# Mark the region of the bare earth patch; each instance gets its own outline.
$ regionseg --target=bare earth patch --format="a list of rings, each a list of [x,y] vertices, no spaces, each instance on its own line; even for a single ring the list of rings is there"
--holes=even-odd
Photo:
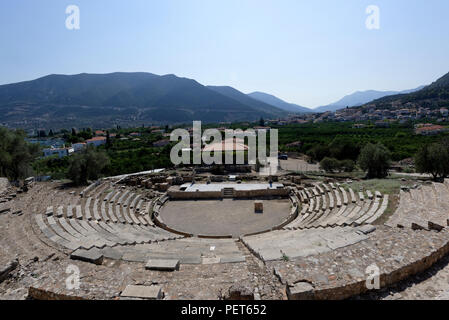
[[[287,199],[263,200],[263,204],[264,208],[263,213],[255,213],[254,206],[255,200],[242,200],[224,199],[222,200],[176,201],[169,201],[162,209],[161,216],[164,222],[173,229],[194,234],[224,236],[228,235],[239,236],[245,234],[268,230],[275,226],[280,224],[287,219],[290,213],[290,201]]]

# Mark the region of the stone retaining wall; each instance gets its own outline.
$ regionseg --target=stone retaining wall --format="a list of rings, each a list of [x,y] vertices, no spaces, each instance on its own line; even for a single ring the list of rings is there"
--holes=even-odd
[[[429,268],[435,263],[449,252],[449,242],[436,251],[422,258],[399,269],[397,269],[389,273],[382,273],[380,276],[380,288],[387,287],[407,278],[424,271]],[[308,298],[319,300],[337,300],[349,298],[353,296],[359,295],[368,291],[366,284],[366,280],[349,283],[343,286],[338,286],[331,288],[319,290],[314,290],[312,295]],[[287,295],[290,300],[304,300],[309,294],[305,292],[296,294],[292,294],[289,287],[287,287]]]
[[[234,197],[237,198],[247,198],[268,197],[284,197],[288,196],[289,192],[290,191],[286,188],[281,188],[283,189],[276,189],[254,190],[248,190],[250,191],[242,190],[238,190],[234,191]]]
[[[215,199],[222,198],[222,194],[221,191],[215,192],[212,191],[208,192],[194,192],[174,191],[170,191],[170,189],[167,193],[171,200],[183,200],[204,199]]]
[[[283,188],[281,189],[275,189],[253,190],[234,190],[233,198],[239,199],[250,198],[276,197],[287,197],[289,193],[289,189]],[[192,192],[176,191],[169,190],[167,193],[171,200],[183,200],[206,199],[219,199],[224,198],[221,191]]]
[[[166,225],[160,217],[160,216],[159,212],[154,212],[152,217],[153,217],[154,224],[160,228],[164,229],[175,234],[178,234],[187,237],[191,237],[194,235],[190,233],[189,233],[179,230],[172,229],[172,228]]]
[[[276,261],[267,263],[285,286],[289,300],[335,300],[346,299],[370,291],[366,286],[366,267],[374,263],[380,268],[380,288],[384,288],[424,271],[429,268],[440,259],[449,253],[449,233],[445,229],[439,233],[430,231],[396,230],[383,228],[371,238],[346,248],[341,248],[325,254],[303,258],[287,262]]]

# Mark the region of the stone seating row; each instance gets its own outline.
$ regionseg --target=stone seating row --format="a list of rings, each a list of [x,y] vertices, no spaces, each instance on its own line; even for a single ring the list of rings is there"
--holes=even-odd
[[[105,247],[100,250],[106,258],[121,260],[132,262],[140,262],[144,263],[150,260],[179,260],[181,264],[203,264],[230,263],[245,262],[245,257],[237,246],[235,240],[229,239],[212,239],[190,238],[183,238],[183,239],[145,244],[139,244],[131,246],[127,246]]]
[[[278,230],[262,234],[242,237],[241,240],[249,250],[263,261],[280,260],[286,260],[313,255],[319,254],[354,244],[369,237],[368,233],[375,231],[374,227],[366,225],[362,227],[352,227],[348,226],[344,227],[296,230]]]
[[[131,245],[176,239],[181,238],[181,236],[175,235],[165,230],[150,226],[108,223],[101,221],[77,219],[44,214],[35,214],[35,222],[43,234],[50,240],[61,246],[71,250],[112,247],[119,245]]]
[[[408,191],[400,190],[400,196],[399,205],[396,211],[385,224],[391,227],[411,228],[415,230],[419,229],[428,230],[435,230],[439,231],[449,226],[449,182],[447,179],[442,183],[433,183],[429,185],[424,185],[416,189],[411,189]]]
[[[372,223],[382,216],[388,205],[389,195],[382,196],[381,192],[376,192],[376,197],[374,197],[372,192],[366,192],[366,198],[364,191],[357,194],[349,187],[349,196],[347,191],[341,187],[324,184],[326,192],[324,192],[318,196],[307,198],[307,201],[301,203],[298,216],[283,229],[302,229],[324,227],[330,227],[350,225],[358,225],[366,223]],[[305,189],[303,190],[295,190],[298,199],[304,199],[304,195],[313,193]]]
[[[101,221],[108,222],[133,224],[146,226],[149,225],[153,226],[154,224],[147,210],[145,211],[144,201],[141,195],[128,191],[121,193],[117,193],[113,191],[103,196],[93,197],[86,198],[84,203],[82,202],[77,205],[70,205],[66,207],[61,206],[56,208],[48,207],[46,211],[46,216],[54,214],[58,217],[64,216],[70,218]],[[111,197],[110,195],[114,193]]]
[[[105,183],[101,183],[101,180],[99,180],[91,184],[80,192],[80,194],[79,194],[81,198],[86,197],[90,194],[98,192],[98,189],[104,188],[106,185]]]

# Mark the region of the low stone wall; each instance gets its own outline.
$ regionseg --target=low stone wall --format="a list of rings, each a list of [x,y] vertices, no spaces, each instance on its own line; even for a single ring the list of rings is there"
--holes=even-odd
[[[284,197],[288,196],[289,192],[289,190],[285,188],[281,188],[283,189],[276,189],[254,190],[240,190],[234,191],[234,197],[237,198],[247,198],[268,197]]]
[[[282,283],[286,285],[286,291],[289,299],[296,300],[336,300],[345,299],[365,293],[369,290],[366,285],[367,276],[364,272],[369,265],[376,264],[380,270],[380,288],[384,288],[424,271],[429,268],[440,259],[449,253],[449,234],[445,229],[439,233],[429,231],[397,230],[381,227],[380,233],[376,231],[376,235],[366,240],[346,248],[341,248],[325,254],[297,259],[287,262],[275,261],[266,263],[271,267]]]
[[[220,192],[212,192],[214,191],[206,192],[192,192],[174,191],[170,191],[170,189],[167,193],[171,200],[183,200],[204,199],[215,199],[222,198],[222,194],[220,190]]]
[[[290,213],[289,217],[284,222],[279,225],[272,228],[272,230],[279,230],[281,229],[290,223],[297,218],[298,214],[298,207],[297,205],[293,205],[293,206]]]
[[[287,197],[289,193],[289,189],[283,188],[281,189],[275,189],[253,190],[234,190],[233,198],[241,199],[248,198],[278,197]],[[219,199],[223,198],[222,191],[195,192],[173,191],[169,190],[167,193],[171,200],[183,200],[206,199]]]
[[[155,225],[159,227],[175,234],[178,234],[187,237],[191,237],[194,235],[181,230],[177,230],[173,229],[165,224],[160,216],[160,212],[163,205],[168,199],[167,195],[163,195],[162,197],[158,198],[155,202],[152,213],[151,214]]]
[[[59,293],[44,289],[31,286],[28,290],[28,296],[33,299],[38,300],[65,300],[63,301],[72,300],[85,300],[84,298],[77,296],[72,296],[60,293]]]
[[[449,243],[446,243],[445,245],[427,256],[422,257],[422,258],[400,268],[388,273],[382,273],[380,276],[380,288],[387,287],[421,272],[425,271],[449,252]],[[366,280],[364,280],[346,284],[347,285],[320,290],[313,290],[313,299],[321,300],[338,299],[344,299],[367,292],[368,290],[366,286]],[[301,294],[292,295],[290,291],[290,287],[287,287],[287,292],[289,299],[301,300]]]
[[[172,233],[181,235],[187,237],[193,237],[193,234],[192,234],[178,230],[173,229],[166,225],[161,219],[159,214],[153,214],[153,220],[155,224],[155,225]]]

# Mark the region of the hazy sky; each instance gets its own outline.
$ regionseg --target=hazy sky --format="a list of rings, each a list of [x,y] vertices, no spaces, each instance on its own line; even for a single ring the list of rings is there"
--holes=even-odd
[[[205,85],[230,85],[243,92],[261,91],[273,94],[287,101],[310,107],[331,103],[356,90],[398,90],[409,89],[432,82],[449,71],[449,0],[330,0],[326,1],[278,0],[53,0],[2,0],[0,4],[0,84],[29,80],[49,74],[106,73],[117,71],[142,71],[160,74],[173,74],[194,79]],[[67,30],[65,7],[74,4],[80,8],[80,30]],[[368,5],[377,5],[380,10],[380,30],[368,30],[364,24],[368,16],[365,11]]]

